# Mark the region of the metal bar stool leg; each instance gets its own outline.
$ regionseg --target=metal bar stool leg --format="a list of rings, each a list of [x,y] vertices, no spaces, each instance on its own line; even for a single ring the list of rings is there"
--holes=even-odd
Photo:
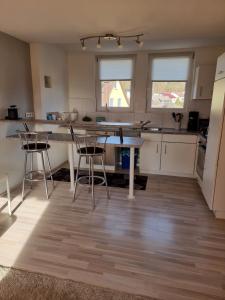
[[[26,176],[27,162],[27,158],[28,154],[29,153],[25,152],[25,156],[24,169],[24,174],[22,188],[22,202],[24,199],[24,192],[25,186]]]
[[[6,184],[7,192],[8,206],[8,211],[9,215],[13,214],[11,212],[11,198],[10,193],[9,182],[8,175],[6,178]]]
[[[76,193],[78,182],[78,178],[80,166],[81,159],[81,155],[79,155],[78,168],[77,166],[76,176],[74,190],[73,199],[73,203],[76,199]]]
[[[39,153],[41,154],[42,165],[44,180],[46,194],[47,200],[49,198],[48,193],[48,188],[47,184],[46,173],[44,159],[43,152]]]
[[[54,181],[52,173],[52,170],[49,157],[48,150],[46,150],[46,154],[48,163],[49,171],[51,179],[53,186],[54,188]]]
[[[91,171],[92,185],[92,196],[93,210],[95,209],[95,203],[94,188],[94,168],[93,161],[93,157],[90,157],[91,161]]]
[[[31,170],[30,177],[30,186],[32,190],[32,186],[33,172],[33,153],[30,153],[30,172]]]
[[[88,179],[89,183],[89,188],[88,189],[90,194],[91,190],[91,159],[92,158],[88,157],[89,165],[89,175]]]
[[[107,194],[107,198],[110,199],[109,187],[108,186],[106,173],[105,168],[104,159],[103,161],[103,156],[101,156],[102,167],[103,169],[104,177],[106,188]]]

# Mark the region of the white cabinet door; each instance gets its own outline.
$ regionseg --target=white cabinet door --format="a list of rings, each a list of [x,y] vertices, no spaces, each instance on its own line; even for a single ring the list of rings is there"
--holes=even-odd
[[[193,89],[193,99],[203,99],[201,100],[208,99],[212,99],[213,88],[215,76],[215,72],[216,66],[214,65],[200,65],[196,67]]]
[[[161,134],[143,133],[142,132],[141,136],[144,140],[144,143],[140,149],[140,171],[143,173],[158,173],[160,170],[161,144],[162,136]]]
[[[171,174],[183,176],[193,176],[195,168],[196,150],[196,144],[186,143],[178,143],[162,142],[162,146],[161,167],[161,171],[166,174]]]
[[[143,145],[140,149],[140,171],[143,173],[155,173],[159,172],[160,168],[160,164],[161,146],[161,142],[150,141],[146,140]]]
[[[225,53],[224,53],[220,56],[219,57],[217,61],[217,65],[216,70],[215,80],[219,80],[220,79],[225,78]]]
[[[225,94],[225,78],[215,82],[212,103],[211,108],[209,129],[208,130],[207,146],[205,159],[205,163],[203,177],[202,191],[204,195],[210,209],[214,208],[213,207],[213,203],[214,191],[216,177],[218,156],[222,129],[223,123],[224,110]]]

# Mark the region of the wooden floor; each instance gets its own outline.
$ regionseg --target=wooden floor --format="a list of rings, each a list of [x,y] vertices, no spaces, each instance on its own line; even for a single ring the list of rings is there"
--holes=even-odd
[[[49,200],[44,200],[44,188],[40,185],[34,188],[23,203],[15,211],[11,219],[5,214],[6,208],[0,215],[0,264],[49,274],[64,278],[70,278],[75,280],[134,293],[148,295],[164,300],[189,299],[203,300],[225,299],[225,221],[215,220],[211,212],[209,212],[195,180],[191,179],[160,176],[153,176],[149,178],[147,191],[137,191],[135,201],[127,201],[127,190],[123,189],[111,188],[111,200],[107,200],[104,187],[99,188],[96,193],[97,207],[95,211],[91,211],[90,193],[81,189],[79,198],[75,204],[71,203],[71,194],[68,183],[58,183]],[[14,196],[13,207],[20,201],[20,194]]]

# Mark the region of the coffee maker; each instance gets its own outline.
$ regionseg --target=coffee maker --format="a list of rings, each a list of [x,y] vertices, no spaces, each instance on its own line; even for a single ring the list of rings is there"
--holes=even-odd
[[[188,126],[187,130],[190,131],[197,131],[199,127],[199,112],[197,111],[190,111],[189,114],[188,122]]]
[[[12,120],[17,120],[18,118],[18,110],[16,106],[17,105],[11,105],[8,109],[8,114],[7,119]]]

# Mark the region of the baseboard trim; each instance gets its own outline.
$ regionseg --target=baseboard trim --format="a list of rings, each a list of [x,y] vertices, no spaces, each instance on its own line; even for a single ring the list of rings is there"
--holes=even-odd
[[[225,219],[225,211],[213,211],[216,218],[219,219]]]

